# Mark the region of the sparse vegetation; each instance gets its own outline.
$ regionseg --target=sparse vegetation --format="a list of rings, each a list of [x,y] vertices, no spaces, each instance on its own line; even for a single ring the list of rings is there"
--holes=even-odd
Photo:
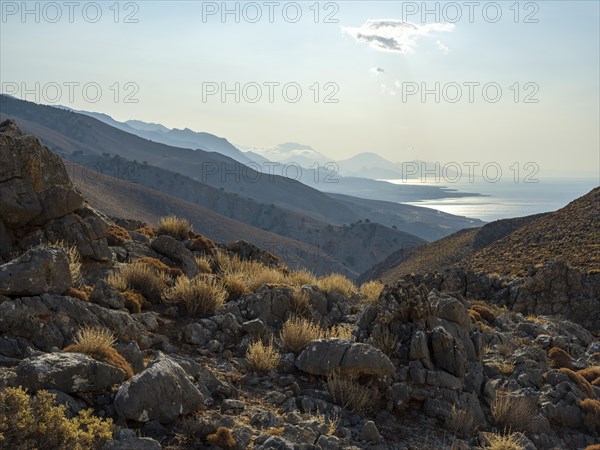
[[[207,435],[207,441],[209,445],[221,448],[225,450],[230,450],[234,449],[236,445],[236,441],[233,436],[230,429],[225,427],[219,427],[214,434]]]
[[[373,334],[372,337],[373,344],[389,357],[391,357],[396,351],[399,341],[399,336],[390,331],[386,329],[376,334]]]
[[[272,341],[265,344],[260,340],[259,340],[249,345],[246,355],[246,361],[250,370],[257,372],[262,373],[274,370],[278,366],[280,359],[279,352],[274,347]]]
[[[486,306],[478,304],[474,304],[470,309],[475,312],[484,320],[491,324],[492,323],[496,320],[496,315],[492,312],[490,308]]]
[[[132,240],[127,230],[115,224],[110,224],[108,232],[108,241],[109,245],[114,246],[121,245],[126,242]]]
[[[158,272],[170,276],[168,277],[176,278],[183,275],[183,272],[178,268],[172,268],[168,266],[159,260],[155,258],[149,257],[143,257],[133,261],[133,264],[143,264],[149,267],[154,269]]]
[[[286,276],[286,282],[293,286],[315,285],[317,284],[317,279],[313,273],[305,269],[298,270],[292,271]]]
[[[78,330],[74,338],[74,344],[69,346],[64,349],[65,352],[82,353],[90,356],[93,358],[114,366],[123,370],[128,378],[134,375],[132,367],[125,359],[113,346],[117,342],[114,334],[107,329],[95,326],[86,326]]]
[[[209,257],[205,255],[201,255],[203,256],[197,256],[196,255],[195,260],[201,273],[212,273],[212,266],[211,261]]]
[[[500,434],[493,434],[488,437],[489,443],[482,448],[485,450],[524,450],[525,447],[523,446],[522,441],[518,435],[514,433],[507,432]]]
[[[588,398],[580,402],[580,406],[584,413],[584,423],[590,432],[595,433],[600,433],[600,401],[593,399]]]
[[[357,413],[365,412],[372,404],[371,392],[369,388],[355,380],[345,376],[338,370],[334,370],[327,378],[327,386],[330,394],[335,402],[344,408]]]
[[[153,302],[158,302],[167,287],[168,276],[164,273],[144,263],[134,263],[125,265],[118,271],[109,275],[106,281],[116,289],[122,292],[129,290],[134,290],[140,293],[147,299]]]
[[[65,415],[66,406],[56,406],[56,396],[44,390],[40,391],[32,398],[21,388],[8,387],[0,391],[0,444],[2,448],[18,450],[33,449],[82,450],[97,449],[101,447],[105,441],[112,438],[112,419],[106,420],[93,416],[91,410],[84,410],[70,420]]]
[[[159,220],[158,226],[156,230],[156,235],[168,235],[180,240],[188,239],[193,230],[191,225],[187,219],[174,216],[168,216],[166,217],[161,217]]]
[[[317,286],[322,290],[326,292],[333,292],[338,293],[347,297],[353,296],[357,291],[356,287],[353,282],[346,277],[340,274],[334,273],[320,278],[317,282]]]
[[[374,281],[369,281],[361,285],[359,290],[360,296],[369,302],[375,302],[378,300],[381,293],[385,285],[382,282],[373,280]]]
[[[462,410],[453,405],[449,416],[446,421],[446,427],[456,435],[468,437],[472,436],[478,428],[478,426],[472,414],[467,411]]]
[[[312,340],[321,339],[325,337],[325,333],[322,327],[308,319],[295,316],[288,319],[284,324],[280,332],[280,340],[282,348],[291,352],[298,353],[305,349]]]
[[[525,431],[529,431],[533,420],[538,412],[536,400],[528,397],[514,395],[504,390],[498,390],[490,408],[494,422],[503,429],[507,429]]]
[[[297,288],[292,291],[291,299],[290,297],[292,307],[296,315],[304,317],[311,317],[311,311],[310,298],[308,293]]]
[[[600,366],[591,366],[593,367],[586,368],[578,371],[577,373],[583,377],[594,386],[600,386]]]
[[[557,347],[552,347],[548,352],[548,362],[550,367],[557,368],[565,368],[572,369],[572,357],[565,351]]]
[[[61,241],[54,242],[48,245],[52,248],[60,249],[66,252],[69,257],[69,267],[71,278],[72,286],[77,288],[82,285],[83,281],[81,273],[82,265],[81,260],[81,256],[78,249],[76,245],[71,245],[66,242],[61,240]]]
[[[566,368],[560,368],[559,370],[564,373],[568,375],[571,380],[576,383],[580,390],[584,392],[587,396],[592,397],[594,393],[592,385],[580,374],[570,369]]]
[[[223,305],[228,296],[227,290],[213,278],[197,277],[191,280],[186,277],[179,277],[176,281],[174,286],[164,293],[163,300],[167,303],[182,306],[189,315],[206,315],[211,314],[220,309]]]

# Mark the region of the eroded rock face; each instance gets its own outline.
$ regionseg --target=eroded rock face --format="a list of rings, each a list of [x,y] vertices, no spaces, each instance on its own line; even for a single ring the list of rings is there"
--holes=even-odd
[[[54,389],[66,393],[99,391],[107,389],[116,384],[123,382],[126,376],[124,371],[113,366],[96,360],[86,355],[78,353],[49,353],[23,360],[17,368],[17,383],[25,388],[35,391],[42,389]]]
[[[368,344],[332,339],[315,340],[300,354],[296,362],[296,367],[300,370],[315,375],[327,375],[338,368],[343,375],[356,376],[367,375],[382,376],[391,374],[395,369],[389,358],[378,349]]]
[[[168,357],[161,356],[146,369],[129,380],[120,387],[115,398],[115,408],[118,415],[126,419],[141,422],[156,420],[162,423],[170,423],[180,416],[191,413],[201,408],[204,403],[203,395],[189,379],[186,373],[181,366]]]
[[[78,209],[83,204],[83,198],[80,192],[75,189],[69,178],[64,165],[58,156],[52,154],[36,137],[24,135],[18,128],[14,122],[8,120],[0,123],[0,215],[5,224],[9,227],[19,227],[28,224],[41,224],[51,219],[63,216]]]
[[[26,252],[18,258],[0,267],[0,295],[13,296],[23,296],[38,295],[43,293],[62,294],[70,287],[72,283],[69,265],[69,258],[64,250],[41,247],[37,247]]]

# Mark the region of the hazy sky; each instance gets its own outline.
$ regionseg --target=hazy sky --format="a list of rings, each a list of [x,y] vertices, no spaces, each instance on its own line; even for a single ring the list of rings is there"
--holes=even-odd
[[[22,16],[22,2],[2,2],[0,29],[0,79],[3,91],[30,100],[107,113],[118,120],[137,119],[217,134],[238,145],[271,146],[286,142],[299,142],[340,160],[364,151],[374,151],[393,161],[419,159],[444,162],[497,162],[506,168],[513,163],[537,162],[543,174],[600,173],[599,113],[599,3],[595,1],[571,1],[511,2],[454,2],[427,2],[430,13],[423,18],[423,2],[230,2],[225,6],[235,12],[222,17],[222,2],[119,2],[77,2],[71,11],[64,2],[31,2],[26,6],[34,12]],[[41,92],[24,95],[23,86],[34,90],[37,81]],[[224,87],[232,91],[223,100],[217,91]],[[97,85],[103,90],[97,102],[93,102]],[[78,82],[69,98],[68,82]],[[124,102],[127,94],[138,103]],[[430,92],[422,99],[422,88]],[[54,83],[63,87],[59,94]],[[256,101],[259,86],[262,96]]]

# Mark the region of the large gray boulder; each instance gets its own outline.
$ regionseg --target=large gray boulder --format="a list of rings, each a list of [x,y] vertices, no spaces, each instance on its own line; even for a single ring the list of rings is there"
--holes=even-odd
[[[126,376],[124,371],[111,365],[96,360],[86,355],[78,353],[49,353],[23,360],[18,366],[16,372],[17,376],[16,380],[17,384],[34,391],[42,389],[54,389],[66,393],[100,391],[123,382]]]
[[[180,264],[184,273],[190,278],[198,275],[199,269],[192,252],[186,248],[184,244],[171,236],[165,235],[160,235],[153,240],[151,244],[152,248],[157,252]]]
[[[434,361],[436,365],[459,378],[465,375],[467,367],[467,355],[463,344],[460,340],[455,338],[444,328],[440,326],[432,330],[431,335],[431,342]]]
[[[162,423],[171,423],[181,415],[189,414],[201,408],[204,404],[203,396],[196,386],[189,380],[186,373],[181,366],[168,357],[161,356],[153,362],[142,372],[136,375],[121,386],[116,395],[114,404],[117,415],[126,419],[141,422],[156,420]]]
[[[313,340],[306,349],[301,353],[296,361],[296,367],[300,370],[315,375],[326,375],[337,369],[343,374],[350,376],[358,376],[365,375],[382,376],[389,375],[394,372],[395,367],[386,355],[378,349],[370,345],[335,339]]]
[[[37,247],[26,252],[18,258],[0,267],[0,295],[13,296],[37,295],[42,293],[63,294],[72,284],[68,256],[64,250],[41,247]]]
[[[83,197],[79,191],[75,189],[60,158],[43,145],[39,139],[22,133],[13,121],[7,120],[0,124],[0,217],[9,228],[21,227],[27,224],[41,224],[51,219],[63,216],[78,209],[83,204]]]

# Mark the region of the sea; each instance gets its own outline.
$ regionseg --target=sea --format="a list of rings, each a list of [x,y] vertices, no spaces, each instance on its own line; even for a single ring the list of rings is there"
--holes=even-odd
[[[478,193],[482,196],[467,196],[459,198],[445,198],[404,203],[412,205],[431,208],[455,215],[477,218],[487,222],[506,218],[527,216],[538,213],[554,211],[563,207],[575,199],[584,195],[600,185],[600,178],[573,178],[557,177],[555,178],[541,178],[534,182],[526,183],[501,180],[495,183],[482,180],[462,181],[451,183],[419,182],[419,180],[385,180],[391,183],[406,185],[426,185],[451,188],[460,192]]]

